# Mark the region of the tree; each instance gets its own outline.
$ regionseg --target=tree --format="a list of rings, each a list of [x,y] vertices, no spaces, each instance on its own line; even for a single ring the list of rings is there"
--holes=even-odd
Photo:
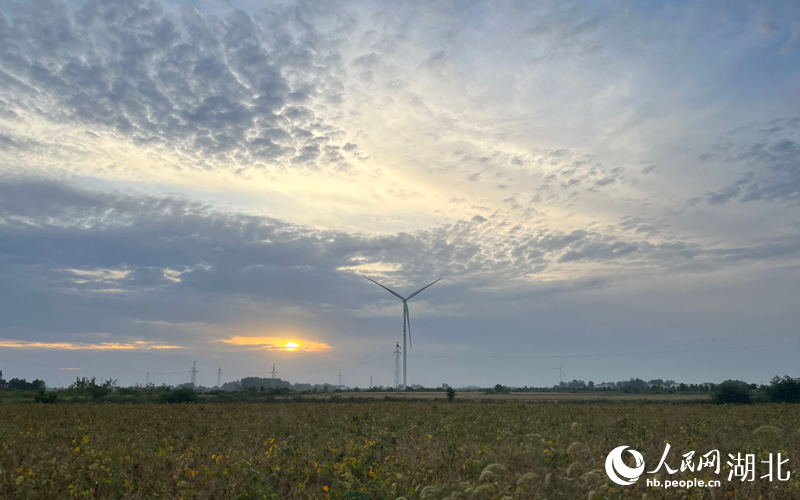
[[[752,404],[751,391],[750,386],[728,381],[721,384],[715,388],[712,401],[717,404]]]
[[[800,378],[793,378],[786,375],[782,378],[776,376],[772,379],[769,387],[765,387],[764,391],[771,402],[791,403],[800,403]]]
[[[455,397],[456,391],[453,387],[449,387],[446,391],[447,395],[447,399],[449,403],[453,403]]]
[[[501,394],[507,394],[511,392],[511,390],[501,384],[496,384],[492,390],[489,390],[494,393]]]
[[[75,382],[68,387],[68,390],[79,394],[88,395],[96,399],[101,398],[113,390],[117,388],[117,380],[109,379],[98,384],[97,384],[95,376],[90,379],[77,377]]]
[[[46,388],[46,383],[40,379],[36,379],[32,382],[28,382],[24,379],[12,378],[7,384],[7,389],[18,390],[37,390]]]

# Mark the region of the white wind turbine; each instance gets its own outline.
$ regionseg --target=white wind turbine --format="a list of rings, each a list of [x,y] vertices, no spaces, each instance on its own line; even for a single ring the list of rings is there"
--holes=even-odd
[[[559,371],[559,374],[560,382],[563,382],[563,371],[562,369],[565,363],[563,361],[561,367],[556,368],[552,368]]]
[[[407,387],[406,336],[406,328],[408,328],[409,345],[411,342],[410,335],[411,337],[410,319],[407,301],[411,299],[427,288],[431,286],[443,278],[440,278],[413,293],[407,297],[403,297],[399,294],[374,280],[364,275],[365,278],[383,288],[398,298],[403,302],[403,340],[404,344],[403,351],[403,389]]]

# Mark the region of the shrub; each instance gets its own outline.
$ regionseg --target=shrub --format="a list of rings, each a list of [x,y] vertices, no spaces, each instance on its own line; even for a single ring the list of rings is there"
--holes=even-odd
[[[58,394],[54,392],[48,393],[45,389],[41,388],[36,393],[34,397],[35,402],[49,404],[58,402]]]
[[[775,376],[771,381],[770,386],[763,388],[770,402],[793,403],[800,403],[800,378],[792,378],[786,375],[782,378]]]
[[[171,391],[165,395],[165,402],[170,404],[181,403],[187,403],[196,402],[198,398],[197,393],[193,389],[189,388],[181,388]]]
[[[453,403],[454,401],[456,390],[451,387],[449,387],[446,392],[447,394],[447,399],[449,403]]]
[[[281,387],[277,388],[272,388],[268,390],[268,395],[271,396],[277,396],[275,395],[285,396],[289,395],[292,391],[292,390],[286,387]]]
[[[726,382],[716,387],[712,399],[713,402],[717,404],[748,404],[752,403],[751,390],[749,386],[730,382]]]
[[[94,376],[90,379],[78,377],[75,383],[71,384],[68,389],[70,392],[81,395],[88,395],[95,399],[100,399],[117,387],[117,381],[110,379],[103,381],[98,385]]]

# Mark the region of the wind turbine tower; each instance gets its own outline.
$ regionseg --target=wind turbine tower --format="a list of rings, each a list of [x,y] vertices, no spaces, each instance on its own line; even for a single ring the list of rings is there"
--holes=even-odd
[[[370,378],[369,389],[371,389],[373,385],[373,377],[371,373]]]
[[[217,389],[221,389],[221,381],[222,373],[221,366],[218,370],[217,379]]]
[[[146,377],[146,386],[150,385],[149,384],[149,372],[147,372]]]
[[[399,341],[396,345],[396,350],[394,351],[395,357],[395,362],[394,385],[394,389],[400,389],[401,379],[400,361],[400,357],[401,351],[399,345]]]
[[[413,293],[407,297],[403,297],[397,293],[374,280],[364,275],[365,278],[383,288],[401,300],[403,304],[403,340],[404,344],[403,349],[403,380],[402,387],[404,390],[407,386],[407,357],[406,334],[406,330],[408,330],[408,344],[413,347],[411,343],[411,336],[410,317],[407,302],[427,288],[431,286],[443,278],[440,278]]]
[[[339,382],[339,389],[342,389],[342,374],[340,369],[338,374]]]
[[[196,388],[196,375],[198,371],[196,369],[196,362],[193,362],[192,370],[190,370],[191,376],[191,382],[192,388]]]
[[[556,368],[552,368],[559,371],[559,378],[560,382],[563,382],[563,367],[565,363],[563,361],[561,367]]]

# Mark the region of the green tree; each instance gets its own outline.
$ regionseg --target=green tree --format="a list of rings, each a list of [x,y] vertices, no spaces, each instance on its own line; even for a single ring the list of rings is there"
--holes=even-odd
[[[751,390],[749,386],[740,384],[733,382],[725,382],[716,387],[712,399],[713,402],[717,404],[748,404],[752,403]]]
[[[511,391],[508,387],[504,386],[501,384],[496,384],[494,388],[494,392],[500,394],[507,394],[511,392]]]
[[[764,388],[764,391],[770,401],[784,403],[800,403],[800,378],[793,378],[786,375],[782,378],[775,376],[771,381],[770,386]]]
[[[113,379],[109,379],[98,384],[94,376],[90,379],[77,377],[75,382],[68,387],[68,390],[77,394],[90,396],[95,399],[99,399],[101,398],[113,390],[117,388],[117,380]]]
[[[449,387],[446,391],[447,397],[447,399],[449,403],[453,403],[455,397],[456,391],[453,387]]]

